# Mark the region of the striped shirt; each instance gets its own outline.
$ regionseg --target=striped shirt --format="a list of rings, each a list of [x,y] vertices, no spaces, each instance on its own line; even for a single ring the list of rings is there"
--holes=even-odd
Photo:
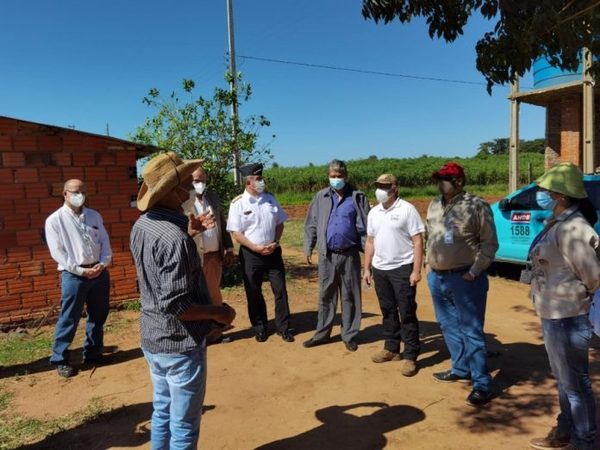
[[[209,321],[182,321],[178,317],[195,305],[206,305],[211,303],[200,261],[194,241],[187,233],[188,220],[181,212],[161,207],[153,207],[139,218],[134,225],[130,237],[130,244],[138,276],[141,300],[140,332],[142,348],[152,353],[181,353],[195,349],[202,345],[209,326]]]

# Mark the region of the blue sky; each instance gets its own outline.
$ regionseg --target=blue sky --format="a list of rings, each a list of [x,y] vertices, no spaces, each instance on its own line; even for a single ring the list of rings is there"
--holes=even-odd
[[[166,92],[178,88],[183,77],[195,79],[198,92],[208,96],[216,85],[224,86],[223,75],[227,67],[227,29],[225,0],[132,1],[116,0],[22,0],[3,3],[0,33],[0,114],[103,134],[107,123],[113,136],[125,138],[153,112],[140,101],[152,86]],[[270,118],[272,126],[262,132],[261,143],[269,142],[276,162],[285,166],[323,163],[333,158],[355,159],[375,155],[382,157],[403,157],[428,155],[473,156],[481,142],[509,135],[508,87],[497,86],[490,97],[483,86],[447,83],[310,68],[249,60],[238,57],[238,69],[253,88],[253,99],[240,110],[240,115],[262,114]],[[379,24],[361,18],[361,0],[234,0],[236,51],[241,55],[420,76],[485,82],[475,68],[475,42],[494,25],[479,18],[470,24],[464,36],[452,44],[430,39],[424,22]],[[530,139],[544,136],[544,108],[522,105],[520,138]],[[529,76],[521,84],[532,86]]]

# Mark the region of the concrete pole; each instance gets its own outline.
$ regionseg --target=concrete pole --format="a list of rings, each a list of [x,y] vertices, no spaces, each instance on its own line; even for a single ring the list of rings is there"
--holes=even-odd
[[[509,192],[513,192],[518,188],[519,174],[518,154],[519,142],[519,102],[515,97],[519,90],[519,81],[517,76],[512,82],[511,95],[510,128],[509,151]]]
[[[229,59],[229,70],[231,78],[230,86],[231,92],[235,95],[231,106],[233,159],[234,182],[237,186],[241,186],[241,175],[239,171],[240,159],[237,137],[238,100],[237,97],[237,74],[235,56],[234,24],[233,19],[233,9],[232,0],[226,0],[227,9],[228,27]]]
[[[583,88],[583,173],[594,173],[596,167],[594,146],[595,148],[594,123],[594,91],[593,80],[588,71],[592,64],[592,53],[587,49],[583,49],[584,59]]]

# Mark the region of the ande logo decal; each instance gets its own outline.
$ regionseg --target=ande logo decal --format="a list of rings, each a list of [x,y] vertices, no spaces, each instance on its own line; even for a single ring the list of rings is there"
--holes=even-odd
[[[523,213],[513,212],[512,214],[511,221],[512,223],[523,224],[530,223],[531,219],[531,213]]]

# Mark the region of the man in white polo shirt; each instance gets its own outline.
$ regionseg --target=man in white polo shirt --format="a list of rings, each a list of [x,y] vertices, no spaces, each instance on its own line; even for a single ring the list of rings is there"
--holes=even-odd
[[[418,319],[416,313],[416,285],[421,279],[421,270],[423,258],[423,235],[425,227],[415,207],[398,197],[397,177],[390,174],[383,174],[375,181],[377,201],[381,202],[368,213],[367,238],[365,249],[365,266],[363,280],[369,286],[374,282],[382,314],[384,349],[373,356],[372,360],[377,363],[401,359],[400,354],[400,341],[404,342],[403,363],[401,373],[405,376],[412,376],[417,373],[416,360],[420,352]]]

